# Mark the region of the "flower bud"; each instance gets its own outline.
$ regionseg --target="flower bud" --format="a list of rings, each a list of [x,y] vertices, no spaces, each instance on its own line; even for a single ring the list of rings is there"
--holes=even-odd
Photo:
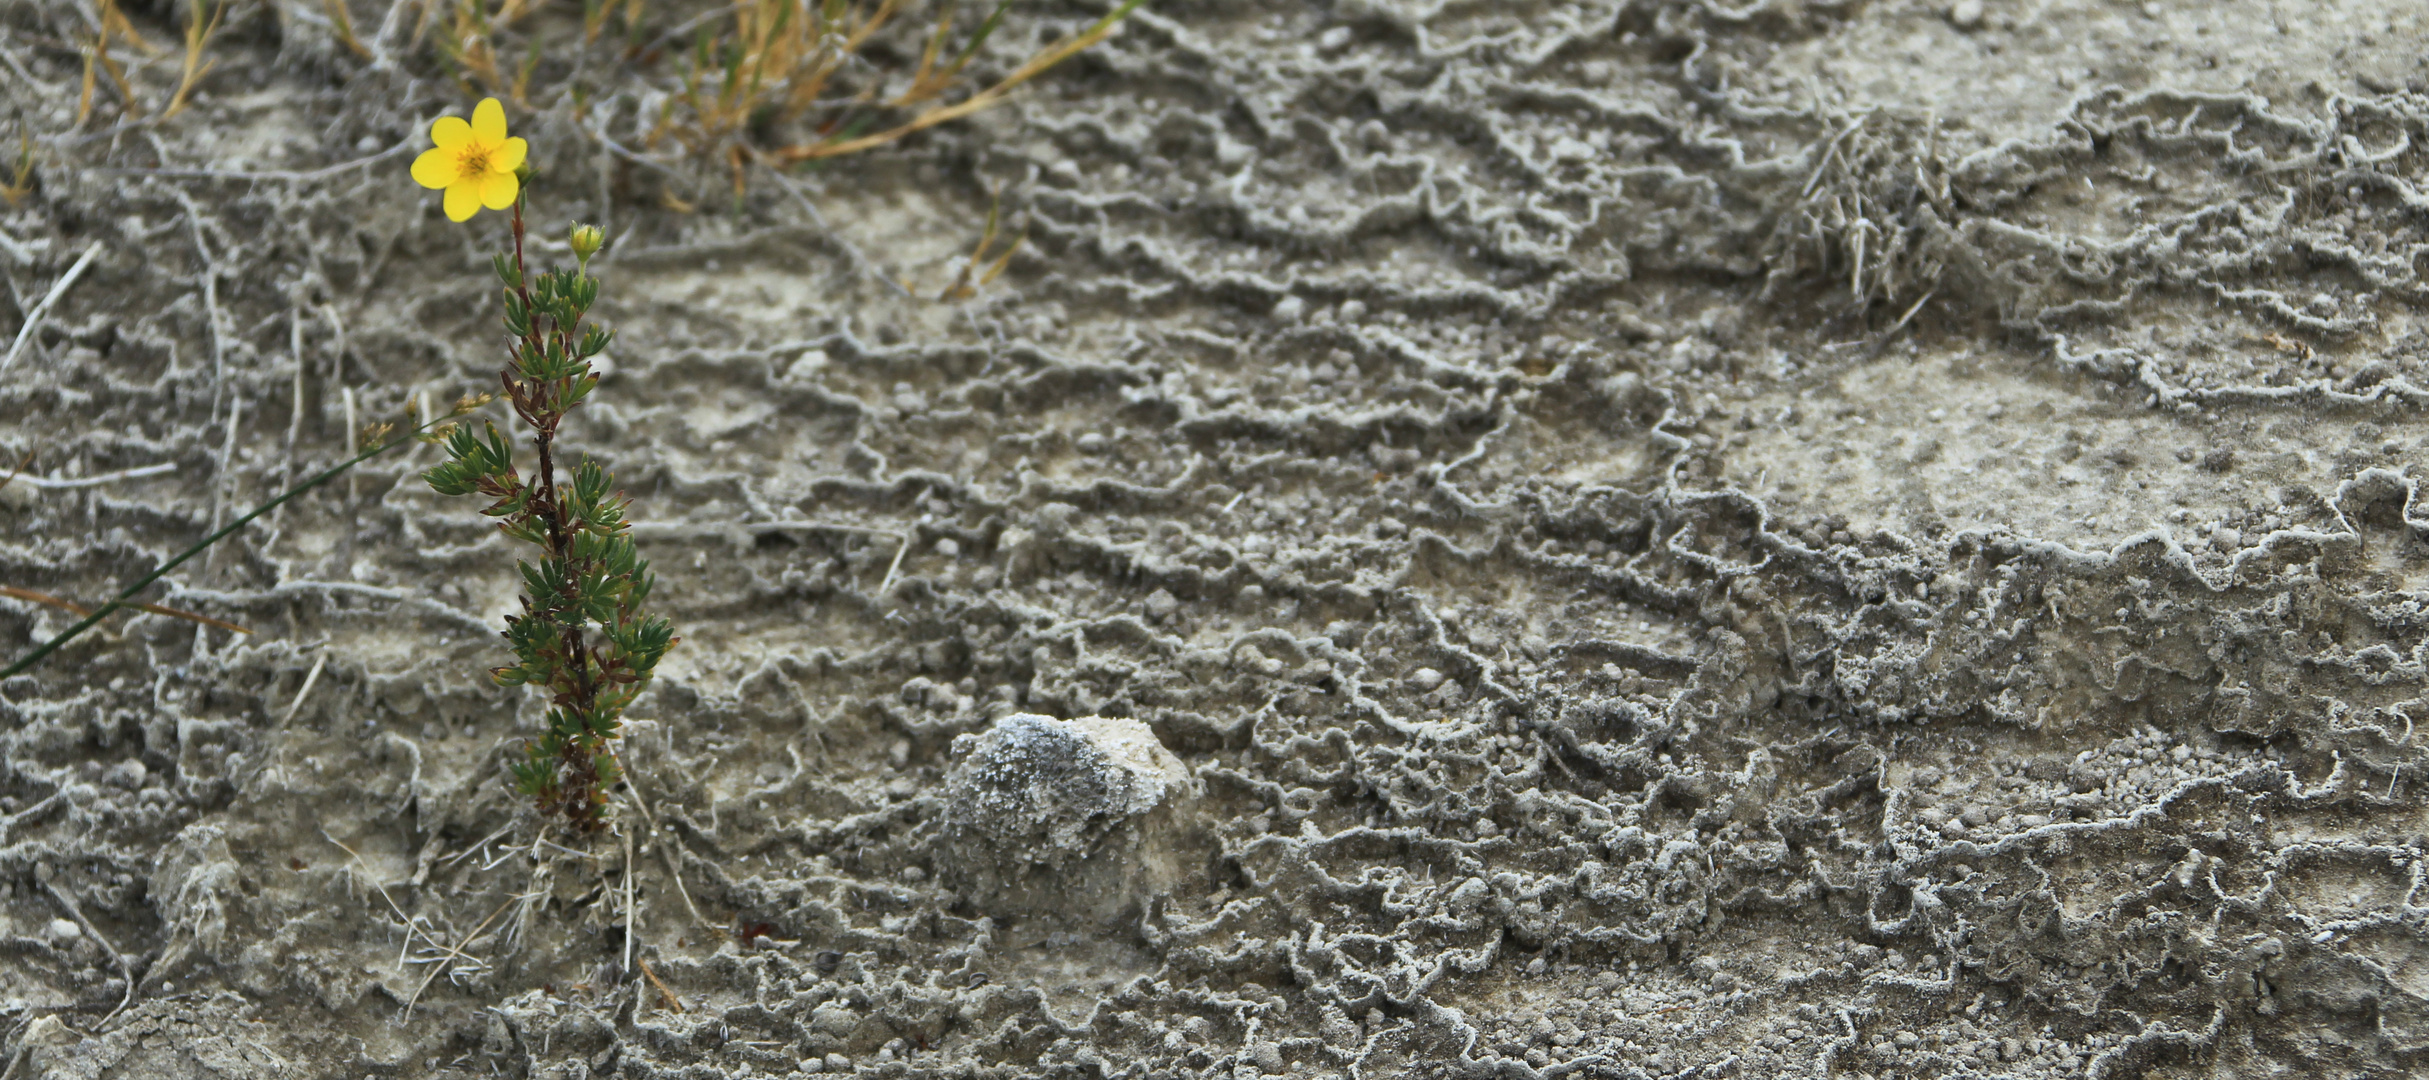
[[[569,242],[576,259],[586,265],[588,260],[602,248],[605,238],[601,229],[594,225],[575,223],[570,229]]]

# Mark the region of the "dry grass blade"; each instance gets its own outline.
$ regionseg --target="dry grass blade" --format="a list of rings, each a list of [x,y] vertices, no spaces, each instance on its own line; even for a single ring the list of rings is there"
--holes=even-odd
[[[135,32],[132,25],[114,0],[102,0],[98,28],[93,45],[86,52],[76,124],[80,126],[89,118],[96,101],[97,77],[107,74],[129,114],[139,111],[137,99],[122,67],[108,53],[113,38],[128,40],[147,53],[157,53],[157,49]]]
[[[639,963],[644,974],[661,995],[663,999],[675,1012],[683,1013],[688,1011],[677,996],[657,974],[646,958],[642,958]]]
[[[504,92],[510,89],[497,65],[495,49],[491,40],[495,24],[487,15],[478,0],[458,0],[453,9],[451,26],[444,32],[438,46],[441,56],[456,68],[458,79],[468,91],[478,93],[473,84],[475,79],[496,91]]]
[[[120,606],[181,619],[248,635],[254,632],[239,625],[199,614],[147,603],[128,603]],[[0,585],[0,595],[59,608],[82,617],[92,615],[92,609],[65,599],[37,591]]]
[[[941,68],[936,65],[950,27],[954,4],[949,2],[943,5],[936,25],[933,29],[909,88],[888,103],[897,106],[907,106],[934,99],[950,89],[957,77],[999,27],[1014,0],[999,0],[995,7],[956,56]]]
[[[367,59],[372,57],[371,51],[360,42],[355,32],[346,0],[322,0],[323,6],[330,18],[340,42],[359,57]]]
[[[0,200],[5,200],[11,208],[17,207],[32,192],[34,160],[33,145],[29,133],[21,129],[19,143],[19,151],[8,181],[0,186]]]
[[[229,0],[222,0],[206,14],[205,0],[190,0],[188,21],[184,37],[184,58],[178,87],[162,113],[162,117],[173,116],[182,110],[195,87],[216,65],[216,61],[204,60],[204,54],[226,14]]]
[[[1000,191],[993,203],[980,241],[959,272],[955,281],[938,296],[939,302],[954,302],[975,296],[979,288],[994,281],[1007,269],[1012,258],[1025,242],[1025,234],[1017,238],[989,263],[986,253],[998,237],[1000,226]]]

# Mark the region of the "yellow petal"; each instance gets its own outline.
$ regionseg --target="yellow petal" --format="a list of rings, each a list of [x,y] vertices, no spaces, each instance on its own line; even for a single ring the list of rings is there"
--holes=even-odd
[[[473,131],[471,126],[461,117],[443,116],[434,121],[431,130],[431,137],[435,146],[443,150],[453,150],[462,146],[472,138]]]
[[[513,174],[493,172],[481,179],[480,196],[482,204],[491,210],[506,210],[513,205],[519,190],[519,181]]]
[[[471,125],[472,134],[484,144],[495,144],[507,139],[507,128],[502,106],[495,97],[484,99],[474,110]]]
[[[427,188],[444,189],[458,178],[458,155],[452,150],[435,148],[424,152],[415,159],[411,168],[413,180]]]
[[[462,222],[469,220],[480,209],[483,181],[476,178],[466,178],[449,185],[444,198],[444,207],[446,214],[451,221]]]
[[[499,173],[513,173],[523,164],[527,155],[527,141],[520,137],[512,137],[504,140],[489,156],[489,164],[492,171]]]

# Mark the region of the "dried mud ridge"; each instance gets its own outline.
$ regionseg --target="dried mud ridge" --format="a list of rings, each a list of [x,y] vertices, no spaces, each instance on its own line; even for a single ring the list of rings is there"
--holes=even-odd
[[[608,220],[617,368],[572,437],[631,487],[681,644],[627,741],[634,788],[622,832],[566,848],[502,793],[501,764],[536,713],[482,679],[513,584],[500,539],[389,460],[225,546],[161,599],[257,628],[249,639],[143,617],[0,689],[0,1045],[10,1077],[1481,1076],[2391,1076],[2425,1068],[2423,587],[2421,254],[2429,104],[2384,58],[2420,55],[2417,14],[2373,7],[2288,28],[2187,6],[1756,4],[1397,5],[1159,5],[1010,111],[802,181],[759,180],[732,216],[664,210],[729,180],[620,158],[658,107],[644,91],[518,120],[557,179],[552,210]],[[237,8],[209,96],[179,121],[47,142],[40,192],[4,217],[13,321],[91,245],[103,247],[0,384],[0,442],[36,474],[0,492],[0,583],[89,599],[341,449],[343,388],[370,418],[485,383],[493,310],[476,268],[490,233],[447,226],[403,181],[403,156],[323,171],[407,142],[454,90],[342,52],[306,6]],[[48,133],[73,121],[79,15],[43,0],[0,10],[6,109]],[[946,282],[999,180],[1030,244],[1006,281],[966,306],[902,296]],[[2234,93],[2172,78],[2264,49],[2353,58]],[[1966,89],[2028,79],[2057,103],[2017,132]],[[11,651],[63,627],[64,612],[0,601]],[[1866,80],[1903,70],[1948,80],[1914,104]],[[175,475],[76,483],[165,461]]]

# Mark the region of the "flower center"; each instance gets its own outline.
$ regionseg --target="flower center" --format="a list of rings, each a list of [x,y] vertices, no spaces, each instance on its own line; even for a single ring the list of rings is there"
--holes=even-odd
[[[491,147],[474,144],[463,147],[459,157],[459,172],[467,176],[477,176],[484,175],[490,171],[490,161]]]

